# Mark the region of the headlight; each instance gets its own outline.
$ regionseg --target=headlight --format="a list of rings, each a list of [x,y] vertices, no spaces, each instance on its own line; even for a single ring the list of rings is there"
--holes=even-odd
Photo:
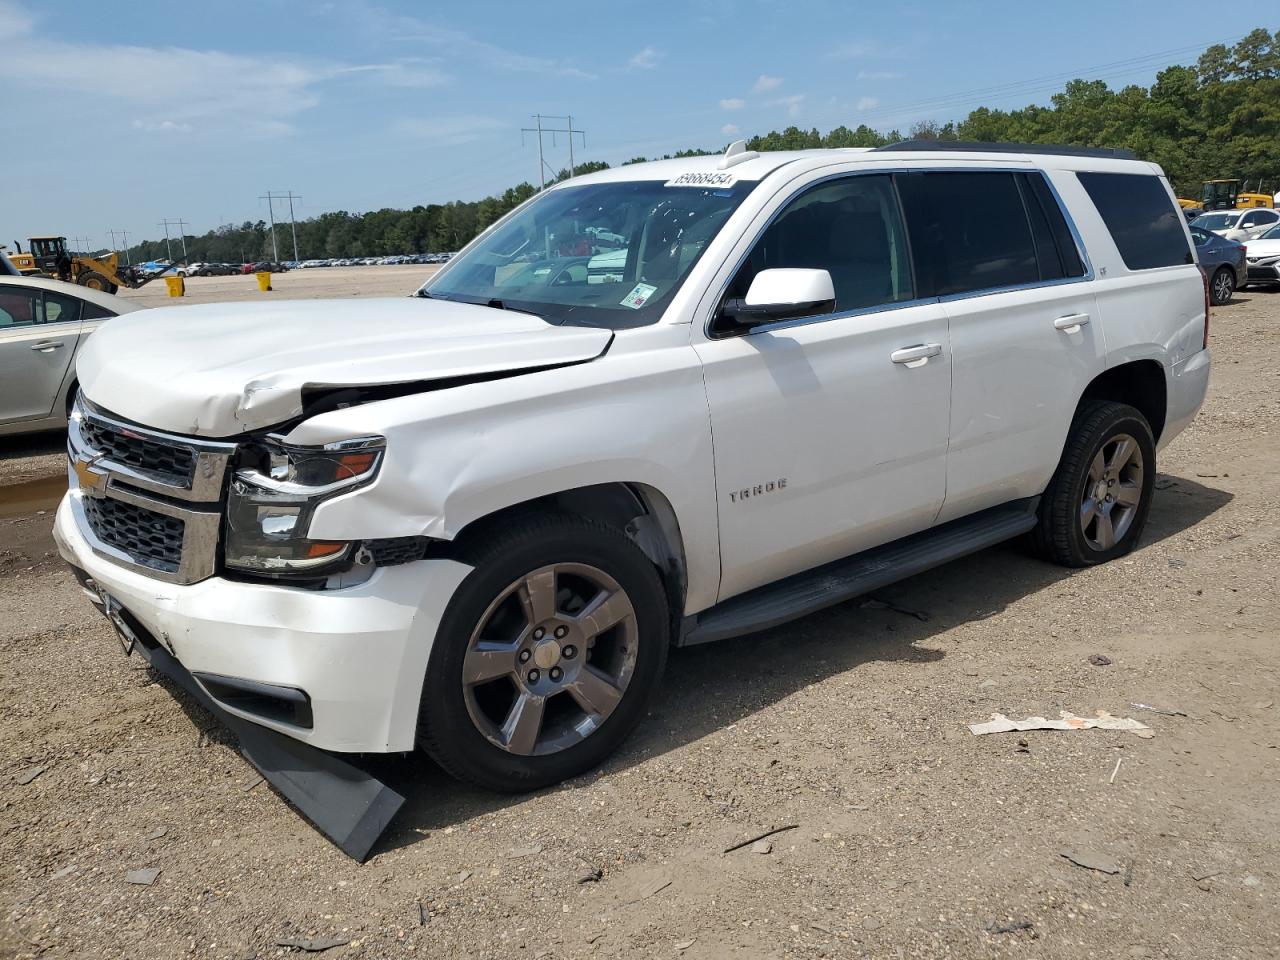
[[[269,437],[248,449],[230,484],[224,557],[227,568],[264,574],[314,573],[344,563],[352,553],[353,543],[315,540],[307,536],[314,508],[324,500],[373,481],[380,465],[385,444],[382,437],[368,437],[315,447],[292,446]]]

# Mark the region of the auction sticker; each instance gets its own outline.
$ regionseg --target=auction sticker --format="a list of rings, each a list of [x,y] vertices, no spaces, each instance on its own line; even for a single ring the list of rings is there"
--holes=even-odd
[[[642,307],[656,290],[656,286],[651,285],[644,283],[638,283],[621,302],[621,305],[634,309],[638,309]]]
[[[736,181],[735,174],[727,172],[711,171],[709,172],[691,172],[682,174],[666,182],[663,186],[670,187],[724,188],[733,186]]]

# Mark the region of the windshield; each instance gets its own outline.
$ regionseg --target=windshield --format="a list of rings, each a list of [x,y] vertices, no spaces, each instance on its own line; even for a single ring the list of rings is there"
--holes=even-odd
[[[1257,239],[1276,240],[1280,240],[1280,224],[1268,230]]]
[[[1200,216],[1193,221],[1194,225],[1210,231],[1229,229],[1234,226],[1241,215],[1240,213],[1214,213]]]
[[[535,313],[549,322],[623,328],[655,322],[705,248],[755,184],[743,181],[720,189],[666,185],[660,181],[626,181],[565,187],[545,192],[474,245],[420,292],[433,298],[485,304]]]

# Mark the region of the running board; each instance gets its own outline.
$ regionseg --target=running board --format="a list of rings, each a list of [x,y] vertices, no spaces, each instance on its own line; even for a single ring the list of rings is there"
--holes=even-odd
[[[729,599],[685,620],[677,645],[686,646],[738,636],[770,628],[834,605],[1025,533],[1035,526],[1039,496],[992,508],[787,578]]]

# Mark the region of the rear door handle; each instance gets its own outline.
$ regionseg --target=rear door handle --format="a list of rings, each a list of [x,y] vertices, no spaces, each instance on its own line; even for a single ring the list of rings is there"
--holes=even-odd
[[[1060,317],[1054,320],[1053,325],[1055,329],[1066,332],[1071,333],[1077,332],[1080,328],[1090,323],[1090,316],[1086,313],[1078,313]]]
[[[928,343],[901,348],[891,353],[890,358],[895,364],[908,364],[940,355],[942,348],[940,344]]]
[[[62,341],[54,340],[46,340],[44,341],[39,341],[31,346],[31,351],[44,352],[50,352],[55,349],[62,348],[64,345]]]

